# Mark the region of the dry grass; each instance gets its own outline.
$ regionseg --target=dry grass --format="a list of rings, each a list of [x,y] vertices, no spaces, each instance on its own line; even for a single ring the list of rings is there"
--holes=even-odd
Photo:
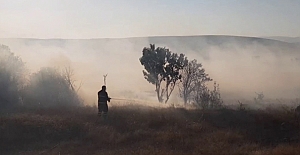
[[[24,155],[41,154],[122,154],[135,154],[150,155],[154,154],[163,155],[195,154],[231,154],[229,155],[241,154],[260,155],[299,154],[300,150],[299,129],[299,124],[292,114],[280,110],[264,111],[238,111],[225,109],[204,111],[198,110],[188,110],[180,108],[158,108],[128,105],[129,106],[114,106],[110,108],[108,122],[97,117],[97,109],[92,107],[86,107],[66,109],[20,109],[10,113],[2,113],[0,120],[0,154],[20,154]]]

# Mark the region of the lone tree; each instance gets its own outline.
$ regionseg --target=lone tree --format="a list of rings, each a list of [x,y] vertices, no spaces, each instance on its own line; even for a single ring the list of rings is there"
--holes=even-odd
[[[188,62],[186,57],[182,54],[178,55],[177,53],[172,53],[169,49],[158,47],[156,49],[154,44],[150,44],[150,48],[146,47],[142,50],[143,55],[140,59],[141,64],[144,66],[145,70],[143,70],[144,77],[149,83],[154,84],[156,88],[155,90],[157,94],[158,100],[160,102],[164,102],[164,97],[166,97],[165,104],[168,101],[174,89],[176,84],[181,78],[180,72],[187,63]]]
[[[188,62],[188,63],[181,71],[182,78],[181,79],[181,83],[178,84],[179,87],[180,97],[182,97],[184,101],[185,106],[197,92],[199,88],[204,88],[205,90],[205,83],[213,80],[205,73],[205,69],[203,68],[201,63],[197,63],[197,60],[195,59],[193,60]]]

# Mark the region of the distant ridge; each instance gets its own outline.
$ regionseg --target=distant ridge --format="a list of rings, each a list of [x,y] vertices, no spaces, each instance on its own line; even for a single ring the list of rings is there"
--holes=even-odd
[[[156,40],[177,40],[175,39],[182,40],[198,40],[198,39],[202,41],[205,40],[211,42],[215,42],[220,43],[224,42],[241,41],[241,40],[251,42],[278,43],[295,43],[296,41],[293,42],[289,40],[295,40],[299,39],[299,43],[300,41],[300,37],[293,38],[287,37],[264,37],[266,38],[260,37],[241,36],[221,35],[192,35],[188,36],[157,36],[137,37],[117,38],[100,38],[80,39],[72,39],[52,38],[47,39],[43,38],[0,38],[0,40],[10,40],[39,41],[62,41],[83,40],[132,40],[147,39],[155,41]]]
[[[252,47],[261,46],[272,48],[271,50],[278,49],[284,51],[291,50],[295,51],[300,48],[300,44],[296,42],[290,42],[284,41],[274,38],[251,37],[247,36],[241,36],[219,35],[193,35],[189,36],[159,36],[139,37],[117,38],[103,38],[81,39],[49,39],[27,38],[0,38],[0,44],[11,43],[22,43],[26,45],[34,45],[63,47],[67,44],[80,44],[86,46],[94,46],[100,48],[105,45],[109,43],[113,43],[115,41],[119,42],[135,44],[139,46],[147,46],[150,44],[157,44],[161,46],[167,46],[171,48],[181,49],[198,50],[202,50],[208,48],[212,46],[217,46],[223,48],[231,48],[235,46],[242,48],[252,46]]]
[[[274,36],[270,37],[263,37],[265,38],[275,40],[282,41],[290,43],[300,43],[300,37],[292,37],[278,36]]]
[[[109,40],[128,39],[137,39],[154,38],[238,38],[257,39],[264,39],[278,41],[287,42],[283,40],[294,39],[300,39],[300,37],[283,37],[279,36],[263,37],[246,36],[230,35],[189,35],[183,36],[185,35],[180,35],[178,36],[153,36],[135,37],[126,37],[108,38],[87,38],[81,39],[59,38],[0,38],[1,39],[10,39],[25,40],[23,39],[32,40]]]

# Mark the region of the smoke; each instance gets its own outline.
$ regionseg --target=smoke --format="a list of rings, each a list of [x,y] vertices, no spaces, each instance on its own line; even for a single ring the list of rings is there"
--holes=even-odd
[[[207,50],[203,51],[208,53],[206,57],[200,56],[196,56],[198,52],[191,52],[194,58],[198,59],[211,77],[220,84],[222,96],[226,99],[252,99],[256,96],[255,92],[263,92],[266,98],[272,99],[281,98],[296,98],[300,97],[299,87],[300,88],[299,78],[300,74],[299,70],[300,68],[300,61],[297,61],[300,55],[295,48],[286,48],[284,49],[276,48],[276,44],[274,45],[266,46],[261,44],[255,43],[248,46],[240,46],[238,43],[232,42],[229,49],[221,46],[210,46]]]
[[[187,39],[183,39],[179,37],[167,38],[160,38],[155,38],[104,39],[78,40],[65,40],[57,39],[49,40],[27,39],[0,39],[0,43],[7,45],[11,48],[11,51],[22,58],[31,73],[38,71],[42,67],[55,67],[59,69],[63,69],[69,66],[74,70],[74,78],[76,86],[81,86],[79,92],[86,104],[91,105],[95,104],[97,100],[97,93],[103,84],[103,75],[108,74],[107,79],[107,91],[111,97],[153,101],[157,100],[155,95],[154,86],[147,82],[144,78],[142,73],[143,67],[138,60],[142,55],[142,49],[149,46],[150,43],[169,48],[173,52],[186,54],[189,60],[196,59],[202,64],[209,76],[219,84],[221,89],[221,94],[224,99],[252,99],[256,96],[255,92],[263,92],[267,98],[296,98],[300,96],[300,85],[299,81],[300,73],[300,54],[295,47],[291,44],[268,41],[267,44],[260,40],[256,41],[242,40],[244,41],[234,40],[210,40],[201,38],[187,37]],[[170,102],[180,102],[176,96],[178,92],[175,91]]]

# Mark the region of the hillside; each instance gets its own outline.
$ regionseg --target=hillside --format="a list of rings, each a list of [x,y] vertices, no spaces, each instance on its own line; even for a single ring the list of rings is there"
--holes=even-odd
[[[290,43],[298,43],[299,45],[300,41],[300,37],[288,37],[278,36],[275,36],[271,37],[263,37],[266,38],[276,40],[277,40]]]
[[[107,43],[114,42],[120,42],[127,41],[128,43],[132,43],[138,45],[142,44],[145,42],[149,43],[160,44],[170,47],[178,48],[183,46],[183,47],[194,50],[201,50],[210,46],[231,47],[228,45],[234,45],[242,47],[246,46],[250,46],[259,45],[269,47],[275,47],[283,49],[286,48],[296,48],[296,44],[292,43],[294,42],[285,41],[289,39],[278,39],[278,37],[262,38],[257,37],[237,36],[215,35],[201,35],[197,36],[162,36],[144,37],[122,38],[106,38],[84,39],[46,39],[24,38],[10,38],[6,39],[4,38],[0,38],[0,43],[6,44],[9,43],[22,43],[29,46],[34,45],[61,47],[66,47],[68,43],[79,43],[83,45],[92,45],[96,47],[101,47]]]
[[[91,52],[97,49],[104,52],[110,52],[110,50],[120,49],[129,50],[123,47],[129,47],[134,50],[139,52],[142,48],[151,44],[155,44],[158,46],[162,46],[167,47],[176,52],[182,52],[186,53],[195,52],[199,53],[203,58],[208,58],[209,52],[212,48],[216,48],[221,49],[225,51],[235,49],[251,49],[254,53],[258,53],[263,52],[260,50],[268,50],[274,53],[281,53],[284,51],[285,54],[292,53],[299,53],[300,45],[294,42],[285,42],[285,39],[282,41],[271,38],[264,38],[241,36],[212,35],[201,35],[199,36],[161,36],[145,37],[123,38],[106,38],[84,39],[36,39],[32,38],[0,39],[0,44],[5,44],[13,48],[16,46],[35,46],[47,48],[61,48],[63,49],[72,46],[81,48],[86,47],[88,51],[85,52]]]

